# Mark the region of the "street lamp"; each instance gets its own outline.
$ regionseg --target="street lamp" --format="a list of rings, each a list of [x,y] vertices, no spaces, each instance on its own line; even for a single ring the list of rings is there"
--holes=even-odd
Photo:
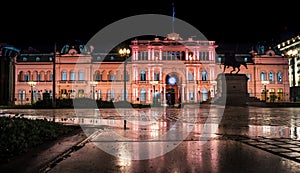
[[[33,88],[34,88],[36,84],[37,83],[33,81],[29,81],[28,84],[30,85],[31,89],[31,104],[32,106],[34,102],[33,95]]]
[[[124,101],[127,101],[126,96],[126,77],[127,73],[126,72],[127,58],[129,57],[130,53],[130,49],[122,48],[124,49],[120,49],[119,51],[119,55],[122,57],[125,57],[124,64],[124,91],[123,93],[124,97]]]
[[[265,100],[263,101],[267,102],[267,92],[266,87],[269,83],[269,81],[262,81],[262,83],[264,86],[264,92]]]
[[[92,99],[95,100],[95,86],[97,86],[98,82],[96,81],[90,81],[90,83],[92,87]]]

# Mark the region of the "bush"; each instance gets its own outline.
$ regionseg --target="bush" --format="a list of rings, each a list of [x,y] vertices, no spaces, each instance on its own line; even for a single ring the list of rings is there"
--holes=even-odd
[[[55,122],[50,122],[46,120],[32,120],[24,118],[16,118],[0,117],[0,163],[6,162],[10,160],[14,157],[21,154],[26,152],[30,149],[47,141],[51,141],[56,139],[60,136],[64,135],[72,131],[76,128],[79,128],[75,126],[64,126],[63,124]]]

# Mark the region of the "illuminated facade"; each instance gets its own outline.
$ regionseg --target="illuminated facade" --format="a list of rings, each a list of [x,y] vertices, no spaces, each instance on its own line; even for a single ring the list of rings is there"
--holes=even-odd
[[[16,77],[15,78],[15,104],[29,104],[32,96],[34,101],[44,99],[44,97],[52,97],[52,91],[55,84],[56,98],[60,99],[69,98],[82,98],[82,97],[112,101],[121,101],[126,100],[133,103],[152,104],[175,104],[180,102],[187,103],[195,103],[205,101],[214,96],[216,85],[216,76],[220,70],[215,61],[215,48],[217,47],[213,41],[201,41],[192,39],[184,40],[176,33],[172,33],[166,38],[162,39],[156,38],[153,40],[132,40],[130,45],[131,51],[131,56],[126,64],[126,76],[124,72],[124,57],[121,57],[117,54],[104,54],[91,52],[83,45],[67,45],[62,48],[61,52],[57,52],[55,58],[55,67],[56,79],[54,86],[53,84],[53,54],[22,54],[17,57],[15,64]],[[27,83],[30,81],[37,81],[31,94],[31,86]],[[124,87],[124,74],[126,79],[126,83]]]
[[[283,56],[287,57],[289,60],[288,65],[289,63],[288,75],[289,73],[289,85],[291,88],[291,101],[295,102],[300,100],[300,36],[295,36],[297,37],[292,38],[281,43],[277,45],[278,49],[282,52]]]
[[[84,45],[65,45],[59,52],[46,54],[20,54],[15,60],[15,75],[14,98],[15,104],[31,104],[31,101],[43,100],[52,98],[52,93],[54,87],[55,89],[55,98],[60,99],[89,98],[93,99],[118,102],[126,100],[132,103],[151,104],[165,105],[169,104],[186,103],[199,103],[207,101],[216,96],[217,90],[216,76],[224,70],[220,67],[219,56],[215,53],[217,46],[214,41],[188,39],[184,40],[177,33],[171,33],[165,38],[157,38],[144,40],[132,39],[129,46],[131,54],[127,57],[114,53],[107,54],[94,52],[92,47],[89,48]],[[273,95],[277,96],[276,101],[289,101],[288,64],[287,59],[277,54],[272,50],[268,50],[263,53],[252,52],[253,57],[247,55],[248,69],[242,67],[239,74],[245,74],[249,77],[248,86],[248,91],[250,96],[262,100]],[[264,94],[264,86],[261,81],[268,81],[267,89],[268,93]],[[55,73],[55,80],[53,84],[53,70]],[[33,85],[29,85],[28,81],[34,81]],[[226,69],[226,74],[231,69]]]
[[[288,102],[290,95],[288,79],[288,59],[272,49],[270,46],[267,50],[265,47],[259,46],[260,49],[252,50],[249,55],[241,54],[236,54],[235,57],[237,60],[246,62],[247,68],[241,65],[239,74],[246,74],[248,78],[248,92],[250,97],[258,98],[259,100],[266,101],[267,97],[267,101],[282,102]],[[229,73],[233,68],[226,68],[224,73]]]

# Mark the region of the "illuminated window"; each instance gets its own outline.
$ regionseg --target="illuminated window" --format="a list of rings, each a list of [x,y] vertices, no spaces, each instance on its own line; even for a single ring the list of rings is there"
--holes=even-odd
[[[109,80],[114,81],[115,77],[115,75],[114,74],[110,74],[109,79]]]
[[[203,70],[202,73],[202,81],[206,81],[208,77],[207,75],[207,71],[205,70]]]
[[[277,79],[278,83],[282,83],[282,74],[283,73],[279,72],[277,74]]]
[[[61,80],[66,81],[67,79],[67,72],[65,71],[64,70],[61,74]]]
[[[84,77],[84,71],[80,71],[79,74],[79,79],[77,80],[82,80],[80,81],[85,80]]]
[[[70,80],[72,81],[76,80],[76,73],[73,71],[71,71],[70,74]]]
[[[273,83],[274,81],[273,72],[269,72],[269,79],[270,83]]]
[[[95,78],[96,81],[101,81],[102,77],[103,76],[99,73],[101,72],[97,72]]]
[[[155,81],[159,81],[159,73],[154,73],[154,79]]]
[[[24,90],[20,90],[18,93],[18,100],[22,101],[25,100],[26,95],[26,91]]]
[[[146,89],[142,88],[140,92],[140,100],[142,101],[146,101]]]
[[[266,79],[266,77],[265,72],[261,72],[261,81],[265,81]]]
[[[141,70],[140,75],[140,80],[142,81],[146,81],[146,71],[145,70]]]
[[[188,79],[189,81],[193,81],[194,80],[194,76],[193,73],[189,73],[188,75]]]

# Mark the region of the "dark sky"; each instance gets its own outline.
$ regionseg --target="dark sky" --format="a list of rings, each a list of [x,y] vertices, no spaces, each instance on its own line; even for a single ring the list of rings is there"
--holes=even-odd
[[[299,15],[296,9],[292,8],[296,6],[292,0],[279,1],[282,3],[266,3],[261,0],[230,2],[232,1],[222,1],[176,0],[122,1],[90,1],[87,0],[83,1],[71,1],[67,2],[63,1],[38,1],[39,3],[27,1],[15,2],[11,1],[7,2],[2,2],[1,9],[0,42],[4,42],[19,46],[20,45],[30,46],[41,45],[51,45],[55,42],[62,43],[72,40],[78,40],[87,41],[99,31],[106,26],[118,20],[135,15],[144,14],[160,14],[172,16],[172,2],[174,2],[175,10],[175,17],[185,21],[197,28],[201,32],[210,40],[214,40],[218,43],[235,43],[233,44],[266,41],[281,42],[282,40],[299,34],[300,28],[300,24]]]

